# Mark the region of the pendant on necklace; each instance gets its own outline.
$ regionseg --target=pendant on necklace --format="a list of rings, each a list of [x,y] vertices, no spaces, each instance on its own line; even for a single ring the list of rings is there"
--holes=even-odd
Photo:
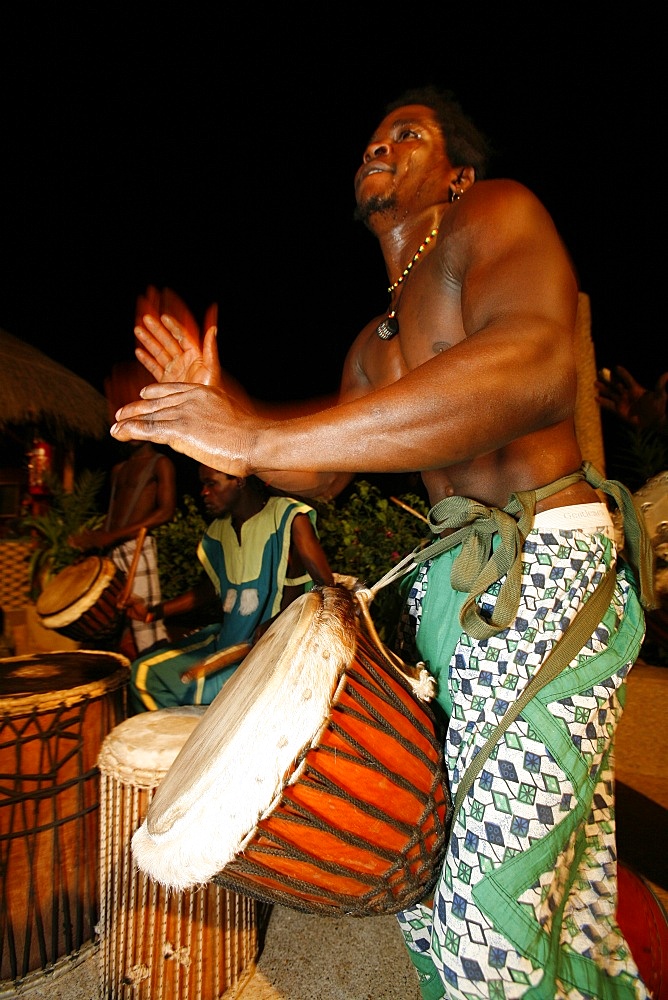
[[[425,238],[418,248],[413,257],[397,280],[389,286],[388,291],[392,300],[393,294],[396,290],[408,277],[412,268],[419,260],[428,245],[435,239],[438,234],[438,228],[434,228]],[[379,339],[386,341],[392,339],[399,331],[399,322],[396,317],[397,305],[396,302],[394,308],[391,308],[387,316],[377,327],[375,332]]]
[[[385,341],[394,337],[399,332],[399,325],[398,321],[394,315],[391,314],[378,325],[375,332],[380,339]]]

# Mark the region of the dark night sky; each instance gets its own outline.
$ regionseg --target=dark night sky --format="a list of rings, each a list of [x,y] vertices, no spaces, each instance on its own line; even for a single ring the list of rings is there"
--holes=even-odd
[[[648,382],[667,367],[661,288],[665,287],[663,147],[665,58],[658,18],[644,3],[632,5],[625,24],[609,6],[600,6],[596,22],[590,5],[513,4],[455,7],[426,3],[394,11],[382,4],[281,6],[280,13],[233,13],[227,4],[206,15],[198,4],[112,6],[23,3],[0,15],[4,54],[0,66],[0,327],[38,347],[100,388],[113,363],[132,357],[134,301],[148,284],[175,289],[200,322],[209,303],[219,302],[222,361],[257,395],[288,398],[334,389],[345,349],[363,322],[386,305],[386,275],[374,238],[353,219],[353,178],[366,138],[382,115],[383,104],[408,86],[431,82],[449,86],[498,150],[492,174],[515,177],[532,188],[552,212],[590,297],[598,364],[623,363]]]

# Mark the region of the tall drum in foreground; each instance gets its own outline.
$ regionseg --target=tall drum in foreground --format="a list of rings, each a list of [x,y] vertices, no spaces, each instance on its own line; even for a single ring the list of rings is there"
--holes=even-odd
[[[338,586],[317,588],[291,604],[260,639],[222,689],[176,759],[150,806],[147,819],[133,838],[133,855],[141,868],[166,885],[182,887],[212,880],[270,903],[280,903],[305,912],[362,916],[396,912],[425,897],[435,883],[445,848],[447,799],[440,739],[431,710],[420,702],[406,679],[362,628],[352,592]]]
[[[184,743],[202,719],[204,707],[189,707],[161,709],[132,717],[117,727],[105,740],[98,759],[101,776],[101,832],[100,877],[101,894],[99,967],[102,997],[106,1000],[209,1000],[235,996],[254,971],[258,950],[258,921],[262,910],[256,901],[213,884],[182,892],[168,891],[136,869],[130,853],[131,837],[145,816],[154,793]]]
[[[99,773],[95,764],[104,737],[125,718],[126,688],[130,673],[130,662],[120,654],[78,650],[38,654],[4,659],[0,666],[0,980],[20,985],[69,962],[86,944],[93,944],[98,917],[98,882]]]

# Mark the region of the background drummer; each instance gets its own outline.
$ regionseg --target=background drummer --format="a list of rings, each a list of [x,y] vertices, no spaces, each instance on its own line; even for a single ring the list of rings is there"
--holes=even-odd
[[[217,594],[221,602],[222,618],[175,642],[141,656],[131,665],[130,706],[134,712],[172,707],[187,704],[209,704],[238,666],[239,661],[185,684],[182,675],[213,654],[241,643],[255,643],[273,619],[312,584],[333,585],[333,576],[315,530],[316,512],[311,506],[289,497],[272,495],[258,477],[235,477],[203,465],[198,468],[205,511],[213,518],[198,547],[197,554],[203,568],[199,584],[180,595],[152,606],[135,599],[128,608],[129,616],[149,623],[209,606]]]
[[[156,540],[149,532],[173,518],[176,508],[176,478],[174,462],[156,449],[149,442],[129,441],[130,456],[114,466],[111,473],[110,499],[105,521],[101,530],[85,531],[72,537],[71,543],[85,551],[98,550],[105,552],[127,576],[135,556],[138,536],[146,530],[132,584],[133,595],[148,604],[160,602],[161,596]],[[133,643],[129,646],[130,659],[158,643],[168,642],[169,637],[162,621],[131,620]]]

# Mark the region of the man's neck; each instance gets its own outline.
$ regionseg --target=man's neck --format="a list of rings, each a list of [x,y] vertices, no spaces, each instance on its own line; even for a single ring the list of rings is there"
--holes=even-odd
[[[443,206],[434,206],[430,210],[400,221],[380,213],[383,218],[374,219],[374,224],[370,227],[378,239],[385,262],[390,284],[401,274],[413,257],[417,249],[431,231],[440,225]]]
[[[133,447],[130,458],[143,458],[153,454],[154,452],[154,448],[150,442],[141,442],[135,447]]]
[[[237,505],[231,515],[233,525],[235,529],[239,529],[243,523],[256,515],[263,510],[266,505],[268,498],[261,494],[253,493],[252,495],[243,497]]]

